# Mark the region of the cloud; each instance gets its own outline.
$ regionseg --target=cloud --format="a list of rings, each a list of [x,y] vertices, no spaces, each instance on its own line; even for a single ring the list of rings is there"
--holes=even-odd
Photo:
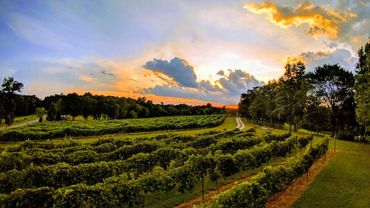
[[[357,14],[346,10],[339,11],[332,9],[328,6],[317,6],[313,5],[310,1],[305,1],[299,4],[295,7],[283,6],[278,6],[277,4],[270,2],[266,2],[259,4],[254,3],[245,5],[245,8],[250,11],[257,14],[266,14],[268,19],[273,23],[279,26],[284,29],[289,28],[293,25],[297,27],[304,25],[308,26],[307,32],[313,36],[317,38],[321,36],[325,36],[331,39],[337,39],[341,35],[340,33],[345,24],[351,20],[357,17]]]
[[[184,85],[180,83],[161,85],[157,84],[153,87],[143,89],[143,93],[148,93],[160,96],[181,97],[185,98],[198,99],[202,100],[215,102],[229,104],[234,104],[238,102],[241,93],[245,92],[250,89],[254,88],[254,87],[263,85],[264,83],[257,80],[255,77],[244,71],[239,69],[233,70],[230,69],[226,71],[221,70],[216,73],[221,77],[213,82],[209,80],[201,80],[197,82],[195,80],[191,80],[195,82],[191,87]],[[181,60],[186,63],[187,63],[184,59],[175,58]],[[163,61],[161,62],[168,63],[170,62]],[[191,66],[192,72],[194,72],[192,67]]]
[[[74,48],[65,37],[59,35],[48,28],[43,22],[31,17],[18,13],[8,13],[3,19],[6,23],[13,31],[16,34],[20,37],[34,44],[47,48],[58,49],[58,50],[65,49],[74,49]]]
[[[223,91],[223,90],[219,85],[215,85],[213,84],[208,80],[202,80],[200,81],[199,82],[199,86],[203,89],[207,91],[215,92],[219,91]]]
[[[288,63],[300,61],[303,62],[306,66],[306,70],[309,71],[313,71],[317,66],[321,66],[325,64],[337,64],[337,63],[345,69],[346,69],[353,72],[355,71],[355,67],[358,60],[357,57],[353,56],[351,52],[351,51],[348,50],[343,48],[337,48],[336,50],[330,51],[304,52],[296,56],[288,57],[285,58],[285,61]]]
[[[220,76],[224,76],[225,74],[226,73],[222,70],[221,70],[216,73],[216,74]]]
[[[113,63],[103,60],[56,60],[50,59],[38,62],[37,64],[33,63],[26,63],[20,67],[11,74],[6,74],[9,76],[13,76],[18,80],[25,84],[24,92],[27,94],[36,94],[41,97],[47,96],[51,94],[64,92],[71,88],[78,88],[87,90],[114,90],[117,82],[119,78],[117,74],[118,69]]]
[[[148,61],[143,67],[146,69],[156,72],[160,72],[166,75],[171,78],[177,82],[182,86],[187,87],[191,87],[195,88],[199,86],[198,85],[196,81],[197,77],[192,66],[187,63],[184,59],[181,59],[177,57],[175,57],[171,61],[156,59],[151,60],[153,61]]]

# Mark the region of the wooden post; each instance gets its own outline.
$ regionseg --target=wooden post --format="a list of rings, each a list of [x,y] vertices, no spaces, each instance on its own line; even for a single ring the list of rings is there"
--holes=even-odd
[[[334,135],[334,155],[336,152],[336,135]]]
[[[201,179],[202,185],[202,201],[204,201],[204,176],[202,176],[202,181]]]

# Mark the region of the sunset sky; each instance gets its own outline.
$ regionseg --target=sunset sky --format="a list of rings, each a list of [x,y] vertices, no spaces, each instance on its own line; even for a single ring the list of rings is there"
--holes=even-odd
[[[74,92],[133,97],[145,96],[155,102],[199,104],[209,102],[221,105],[232,105],[237,103],[241,93],[281,76],[286,62],[300,60],[306,64],[307,71],[313,70],[315,66],[338,63],[348,70],[354,72],[357,59],[357,50],[368,41],[370,30],[370,0],[311,1],[201,0],[152,0],[82,1],[74,0],[60,1],[0,0],[0,78],[11,76],[25,84],[23,94],[35,94],[42,99],[46,95]]]

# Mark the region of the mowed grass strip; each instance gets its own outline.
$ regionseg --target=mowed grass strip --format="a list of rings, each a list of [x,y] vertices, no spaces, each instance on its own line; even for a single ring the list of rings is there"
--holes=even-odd
[[[337,140],[337,153],[331,161],[321,172],[317,177],[315,181],[311,184],[303,195],[293,206],[297,208],[322,207],[333,207],[366,208],[370,208],[370,145],[366,144],[346,141]]]

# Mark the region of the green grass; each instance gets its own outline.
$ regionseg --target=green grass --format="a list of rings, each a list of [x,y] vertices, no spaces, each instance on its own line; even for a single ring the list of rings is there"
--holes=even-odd
[[[25,116],[15,117],[13,125],[19,124],[30,121],[38,119],[39,118],[35,115],[27,115],[29,116]],[[2,123],[1,122],[0,127],[4,127],[7,125],[4,123]]]
[[[331,207],[366,208],[370,207],[370,145],[366,144],[347,141],[337,140],[337,153],[327,166],[321,171],[313,183],[308,188],[301,198],[295,203],[293,207],[301,208],[312,207],[316,208],[323,207]]]

